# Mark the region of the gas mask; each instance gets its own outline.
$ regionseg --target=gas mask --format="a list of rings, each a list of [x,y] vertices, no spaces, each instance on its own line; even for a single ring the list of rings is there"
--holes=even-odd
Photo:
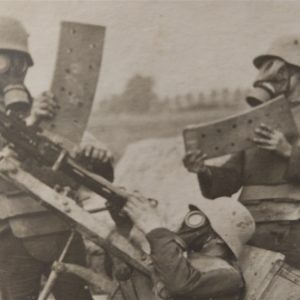
[[[180,229],[179,228],[178,234],[183,242],[181,246],[187,250],[200,251],[203,246],[207,240],[211,233],[211,228],[208,220],[204,213],[195,206],[189,205],[190,210],[185,217]]]
[[[10,110],[18,114],[26,114],[30,109],[32,100],[30,95],[24,84],[25,75],[29,66],[26,56],[19,52],[15,51],[0,51],[0,92],[2,95],[4,102],[5,110]]]
[[[253,87],[250,91],[246,99],[250,106],[255,106],[264,103],[277,96],[283,93],[287,98],[291,88],[291,79],[293,75],[297,72],[297,68],[291,65],[287,64],[284,60],[277,58],[267,58],[261,65],[259,69],[259,73],[254,83]]]

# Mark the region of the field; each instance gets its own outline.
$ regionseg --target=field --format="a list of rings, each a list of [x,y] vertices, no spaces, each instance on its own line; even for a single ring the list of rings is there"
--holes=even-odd
[[[96,137],[107,145],[114,154],[117,160],[119,159],[125,150],[127,145],[133,142],[143,139],[169,137],[178,136],[182,134],[182,129],[188,125],[201,123],[214,120],[236,113],[239,110],[236,108],[222,108],[218,109],[206,109],[200,111],[164,114],[130,115],[110,115],[94,114],[91,119],[89,129]]]

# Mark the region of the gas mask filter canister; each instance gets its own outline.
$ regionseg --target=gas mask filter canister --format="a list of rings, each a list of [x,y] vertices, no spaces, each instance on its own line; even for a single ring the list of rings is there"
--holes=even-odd
[[[291,69],[286,62],[279,58],[269,58],[264,61],[260,66],[258,75],[252,88],[246,98],[246,100],[250,106],[256,106],[260,104],[264,103],[281,94],[284,94],[288,92],[290,79],[292,73]]]
[[[206,222],[206,218],[201,211],[197,210],[192,210],[194,211],[190,211],[185,217],[184,222],[187,227],[192,229],[196,229],[202,227]]]
[[[185,249],[192,249],[194,250],[201,249],[208,237],[210,232],[210,227],[208,223],[207,217],[203,213],[203,212],[197,209],[193,210],[189,211],[185,217],[181,227],[178,233],[180,238],[182,242],[182,247]]]

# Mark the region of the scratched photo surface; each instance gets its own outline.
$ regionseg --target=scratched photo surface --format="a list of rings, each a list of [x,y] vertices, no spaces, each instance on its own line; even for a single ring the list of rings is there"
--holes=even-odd
[[[300,54],[299,1],[250,1],[245,0],[211,1],[0,1],[0,132],[1,136],[0,187],[0,300],[52,299],[61,300],[91,300],[118,299],[122,300],[163,299],[185,300],[189,299],[300,300],[300,152],[298,140],[298,128],[300,124]],[[21,62],[17,53],[24,53],[22,38],[29,40],[26,52],[33,60],[33,66],[26,64],[24,73],[15,75],[11,67]],[[15,113],[7,105],[21,98],[31,104],[26,112]],[[28,36],[18,32],[19,25],[24,27]],[[10,18],[20,23],[12,25]],[[194,241],[200,239],[202,247]]]

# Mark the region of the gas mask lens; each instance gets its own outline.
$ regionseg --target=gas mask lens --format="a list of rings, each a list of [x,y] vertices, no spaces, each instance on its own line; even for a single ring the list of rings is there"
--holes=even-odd
[[[206,222],[206,218],[201,211],[197,210],[193,211],[190,211],[186,216],[184,220],[185,225],[189,228],[196,229],[202,227]]]
[[[0,56],[0,74],[2,74],[6,73],[9,69],[11,65],[11,62],[9,56],[5,54],[1,53]]]
[[[12,71],[13,73],[19,76],[23,76],[26,72],[29,66],[28,63],[27,59],[22,55],[19,55],[15,53],[13,57],[12,58],[12,65],[11,63]]]

